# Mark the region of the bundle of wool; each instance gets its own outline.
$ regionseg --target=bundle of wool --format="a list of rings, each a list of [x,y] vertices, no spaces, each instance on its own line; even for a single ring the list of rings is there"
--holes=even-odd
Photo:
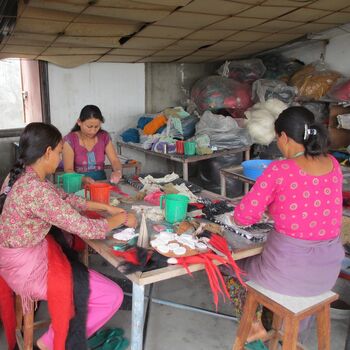
[[[119,136],[121,136],[123,141],[126,142],[130,142],[139,143],[140,141],[140,137],[138,129],[134,128],[130,128],[126,130]]]
[[[245,114],[248,120],[247,125],[248,131],[254,142],[260,144],[264,145],[268,145],[274,140],[275,136],[274,123],[277,118],[282,111],[288,107],[286,104],[279,100],[275,99],[271,99],[265,102],[257,103],[247,110]]]
[[[159,129],[167,124],[167,119],[163,114],[159,114],[151,121],[145,125],[143,130],[144,132],[144,134],[149,135],[155,134]]]

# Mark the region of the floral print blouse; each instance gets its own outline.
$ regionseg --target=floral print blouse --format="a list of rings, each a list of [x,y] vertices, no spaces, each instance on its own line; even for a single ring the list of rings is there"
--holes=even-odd
[[[22,176],[17,180],[8,194],[4,204],[3,210],[0,216],[0,246],[10,248],[30,247],[34,246],[43,240],[50,229],[52,225],[83,238],[92,239],[103,239],[108,231],[107,219],[90,219],[81,215],[79,212],[86,209],[86,200],[73,194],[67,194],[61,189],[56,188],[49,180],[41,181],[39,177],[31,167],[27,167]]]

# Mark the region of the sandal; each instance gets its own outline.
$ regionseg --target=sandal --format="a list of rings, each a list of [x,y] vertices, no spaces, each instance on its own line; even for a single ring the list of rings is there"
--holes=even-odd
[[[268,350],[268,349],[261,340],[259,340],[245,344],[245,349],[254,350]]]
[[[102,345],[103,346],[97,349],[99,350],[126,350],[129,345],[129,341],[121,336],[114,336],[116,337],[111,337],[106,340],[106,342]]]
[[[124,330],[119,328],[114,328],[116,329],[106,329],[100,330],[93,336],[88,339],[88,346],[91,350],[92,349],[102,346],[105,342],[107,340],[110,338],[120,336],[122,337],[124,334]]]

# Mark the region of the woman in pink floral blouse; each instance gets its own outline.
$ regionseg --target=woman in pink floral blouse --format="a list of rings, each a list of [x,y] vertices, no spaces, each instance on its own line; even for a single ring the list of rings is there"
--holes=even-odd
[[[28,306],[28,301],[47,300],[47,243],[45,239],[50,230],[52,225],[83,238],[94,239],[104,239],[107,232],[116,227],[124,225],[134,228],[137,224],[135,216],[120,209],[105,204],[88,201],[73,194],[67,194],[56,187],[45,178],[49,175],[54,173],[60,161],[62,149],[62,137],[58,129],[51,125],[40,123],[31,123],[25,129],[20,139],[18,164],[11,170],[7,186],[3,186],[3,192],[0,197],[0,275],[14,292],[22,297],[24,312]],[[87,304],[88,313],[86,326],[87,336],[91,335],[113,316],[120,306],[123,299],[123,292],[119,286],[96,272],[89,270],[90,293]],[[39,349],[52,349],[54,335],[51,327],[38,341]],[[104,219],[90,219],[79,214],[85,210],[107,211],[111,216]]]

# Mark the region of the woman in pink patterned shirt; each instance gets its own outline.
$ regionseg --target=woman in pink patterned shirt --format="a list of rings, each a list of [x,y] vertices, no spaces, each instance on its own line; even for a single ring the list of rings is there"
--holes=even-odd
[[[334,285],[339,274],[344,252],[340,239],[340,233],[342,218],[342,175],[340,167],[335,158],[327,154],[329,143],[327,131],[325,127],[315,122],[313,114],[303,107],[290,107],[281,113],[275,123],[278,147],[286,159],[272,162],[237,206],[234,211],[232,220],[239,226],[249,226],[260,221],[266,212],[274,220],[274,230],[269,234],[261,255],[246,259],[241,266],[247,273],[247,278],[255,281],[266,288],[279,293],[294,296],[314,296],[330,290]],[[233,295],[236,287],[231,283],[231,291]]]
[[[105,204],[88,201],[73,194],[67,194],[56,187],[45,178],[49,175],[54,173],[60,161],[62,149],[62,137],[60,133],[54,126],[42,123],[31,123],[25,129],[20,139],[18,164],[11,170],[9,181],[1,196],[0,209],[0,275],[7,283],[12,290],[22,297],[23,306],[25,311],[29,300],[45,300],[47,296],[47,243],[45,238],[53,225],[80,237],[92,239],[103,239],[110,230],[123,224],[132,227],[137,225],[135,216],[120,209]],[[96,272],[89,270],[90,293],[88,301],[87,333],[88,337],[110,319],[120,306],[123,298],[123,293],[119,286]],[[52,349],[54,335],[51,327],[38,341],[39,349]],[[95,220],[82,216],[79,212],[86,210],[106,211],[111,215],[107,218]]]

